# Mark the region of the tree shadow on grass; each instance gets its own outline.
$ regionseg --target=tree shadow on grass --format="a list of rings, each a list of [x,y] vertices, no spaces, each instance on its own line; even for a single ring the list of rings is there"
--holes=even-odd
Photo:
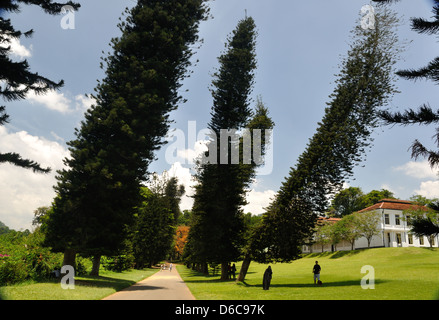
[[[346,256],[352,256],[357,254],[368,249],[356,249],[358,250],[341,251],[329,252],[313,253],[307,254],[303,257],[310,258],[324,258],[335,259],[340,258]]]
[[[82,286],[87,287],[85,286],[94,287],[106,287],[113,288],[117,291],[121,290],[135,284],[136,281],[129,280],[119,279],[103,276],[81,276],[80,279],[75,279],[75,285]]]
[[[217,275],[208,274],[208,275],[195,270],[189,270],[189,272],[184,275],[184,282],[191,283],[219,283],[234,282],[237,280],[235,279],[221,280],[220,277],[222,275],[215,274]],[[236,275],[237,278],[239,274],[239,270],[238,269]],[[195,278],[200,278],[198,277],[203,277],[203,279],[192,279]],[[247,272],[247,274],[255,273],[257,272]]]
[[[322,287],[341,287],[356,286],[360,286],[362,281],[358,280],[348,280],[346,281],[341,281],[325,282],[320,286],[313,283],[309,283],[287,284],[280,284],[273,283],[269,286],[271,287],[276,288],[299,288]],[[247,287],[261,287],[262,289],[262,283],[260,284],[249,284],[244,281],[242,284]],[[388,281],[376,279],[374,284],[380,284],[388,282]]]

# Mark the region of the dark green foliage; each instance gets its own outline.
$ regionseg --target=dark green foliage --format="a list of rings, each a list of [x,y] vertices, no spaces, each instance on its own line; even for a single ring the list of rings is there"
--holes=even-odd
[[[7,227],[4,223],[0,221],[0,235],[7,233],[10,231],[9,227]]]
[[[356,187],[349,187],[349,188],[342,190],[334,196],[334,198],[331,203],[330,214],[337,216],[343,216],[348,215],[354,212],[365,208],[363,201],[364,194],[360,188]]]
[[[88,110],[74,141],[68,143],[71,157],[64,160],[68,168],[59,172],[53,211],[46,226],[48,244],[59,250],[70,248],[92,255],[101,254],[111,255],[118,251],[127,235],[127,227],[133,223],[134,208],[142,202],[140,191],[142,182],[147,180],[148,166],[154,159],[154,153],[163,143],[162,139],[169,128],[169,112],[175,109],[181,100],[178,91],[190,61],[192,46],[198,39],[197,33],[199,21],[205,18],[207,11],[204,0],[166,1],[141,1],[132,9],[126,11],[128,18],[119,25],[122,36],[111,41],[114,53],[103,59],[106,65],[106,75],[96,88],[96,104]]]
[[[268,116],[268,111],[260,100],[255,109],[250,108],[249,96],[252,90],[256,65],[255,42],[256,33],[254,20],[250,17],[240,21],[230,37],[226,46],[226,52],[219,57],[220,66],[214,77],[211,90],[213,98],[212,117],[208,125],[216,142],[216,159],[211,163],[199,162],[196,176],[198,183],[195,189],[194,202],[188,243],[185,248],[188,261],[204,264],[211,263],[222,263],[222,279],[227,279],[227,262],[238,260],[244,241],[244,232],[245,228],[242,209],[246,203],[245,196],[255,174],[256,162],[253,157],[248,165],[243,162],[243,135],[231,142],[221,143],[221,130],[228,130],[257,129],[268,130],[272,129],[274,124]],[[232,152],[239,148],[239,157],[238,161],[232,161]],[[268,137],[262,136],[262,146],[267,142]],[[224,152],[228,152],[228,157],[224,159],[220,157]]]
[[[310,140],[305,151],[301,155],[283,183],[278,193],[262,218],[262,225],[256,229],[250,249],[255,259],[262,262],[276,261],[286,262],[300,257],[302,244],[311,236],[314,229],[317,214],[326,212],[328,204],[328,197],[339,191],[345,179],[351,176],[354,166],[364,159],[365,151],[372,145],[370,136],[377,123],[377,110],[387,103],[395,91],[392,81],[392,70],[396,57],[395,45],[397,41],[394,32],[396,21],[394,15],[385,10],[377,13],[375,29],[366,31],[357,26],[354,31],[354,38],[347,57],[343,59],[340,73],[337,78],[336,87],[315,134]]]
[[[221,129],[237,129],[242,128],[247,125],[248,120],[252,113],[249,103],[249,96],[253,88],[254,80],[254,71],[256,68],[256,55],[255,51],[256,41],[256,26],[254,20],[250,17],[239,22],[237,27],[232,33],[228,40],[227,51],[218,58],[220,65],[219,70],[215,73],[211,91],[213,99],[213,105],[211,113],[212,117],[208,127],[214,131],[219,136]]]
[[[167,203],[166,207],[172,212],[174,219],[175,224],[179,219],[181,212],[179,206],[181,201],[181,197],[184,195],[185,191],[184,185],[178,185],[178,178],[174,177],[170,177],[166,184],[164,192],[165,198],[167,199]]]
[[[0,286],[3,285],[18,283],[29,279],[36,280],[49,279],[53,270],[61,268],[62,260],[62,255],[51,253],[50,249],[42,246],[44,236],[38,229],[32,233],[28,231],[22,232],[11,230],[7,233],[0,235]]]
[[[57,14],[61,12],[61,8],[65,5],[70,5],[75,11],[81,6],[70,1],[64,4],[54,2],[51,0],[39,1],[41,0],[3,0],[0,5],[0,81],[4,82],[0,87],[0,97],[7,101],[26,99],[25,98],[28,92],[34,92],[37,94],[44,94],[49,91],[58,89],[64,85],[63,81],[55,82],[48,79],[42,76],[37,73],[31,72],[29,64],[26,60],[16,62],[10,58],[11,52],[11,48],[10,44],[12,39],[19,39],[23,36],[28,37],[32,36],[33,30],[22,32],[14,29],[10,19],[5,19],[5,13],[13,12],[16,13],[20,11],[20,6],[32,4],[37,5],[43,9],[47,14]],[[5,163],[9,163],[24,168],[32,169],[35,172],[46,173],[50,172],[50,168],[43,168],[37,163],[31,160],[22,159],[20,155],[16,153],[8,152],[10,153],[0,153],[0,164]],[[8,122],[8,116],[5,112],[5,107],[0,105],[0,126]]]
[[[166,258],[171,248],[175,229],[173,225],[174,221],[174,216],[171,210],[167,208],[168,204],[168,199],[160,194],[154,193],[145,188],[142,191],[143,204],[137,208],[137,216],[133,228],[131,239],[132,247],[136,268],[150,267],[153,265]]]
[[[431,247],[434,240],[439,233],[439,201],[436,199],[429,200],[421,196],[413,196],[412,199],[416,205],[425,205],[429,209],[425,210],[423,207],[416,208],[412,210],[407,210],[405,213],[408,218],[408,223],[411,227],[410,232],[419,238],[425,236],[429,239],[430,245]]]
[[[415,218],[410,221],[411,227],[411,233],[418,237],[427,236],[428,238],[432,238],[436,237],[439,233],[439,226],[438,221],[434,221],[430,218],[428,217],[424,218],[418,217],[416,218]]]
[[[371,206],[376,203],[380,200],[385,199],[394,198],[393,193],[387,190],[383,189],[379,191],[377,190],[373,190],[365,195],[360,187],[350,187],[341,191],[335,195],[331,202],[331,206],[329,210],[328,214],[332,216],[342,217],[348,215],[365,208]]]
[[[122,254],[117,256],[109,257],[105,257],[107,256],[102,257],[102,265],[105,270],[120,272],[132,269],[135,263],[134,256],[131,254]]]

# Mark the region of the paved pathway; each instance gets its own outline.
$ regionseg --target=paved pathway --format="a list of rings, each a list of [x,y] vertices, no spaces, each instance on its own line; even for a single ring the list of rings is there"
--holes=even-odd
[[[172,271],[166,270],[162,270],[157,272],[153,275],[127,288],[113,294],[103,299],[104,300],[196,300],[180,276],[174,265]]]

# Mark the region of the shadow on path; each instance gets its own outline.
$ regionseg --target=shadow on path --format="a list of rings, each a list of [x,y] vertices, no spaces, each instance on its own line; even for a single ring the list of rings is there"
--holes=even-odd
[[[104,300],[195,300],[195,299],[183,280],[181,278],[175,267],[172,271],[160,271],[149,277],[135,284],[113,294],[103,299]]]

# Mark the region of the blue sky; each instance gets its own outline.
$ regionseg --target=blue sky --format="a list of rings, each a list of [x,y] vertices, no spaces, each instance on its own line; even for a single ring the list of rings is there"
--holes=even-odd
[[[305,148],[309,138],[313,135],[333,90],[340,57],[347,52],[350,32],[357,21],[361,7],[369,2],[365,0],[320,0],[302,1],[280,0],[217,0],[210,3],[212,18],[200,25],[200,35],[204,42],[193,58],[200,61],[190,69],[194,72],[183,84],[182,92],[187,101],[170,115],[175,122],[171,127],[187,133],[189,121],[196,121],[197,131],[207,127],[212,103],[209,87],[227,36],[246,13],[254,18],[258,28],[257,51],[258,66],[253,93],[253,100],[260,94],[275,123],[273,153],[273,169],[270,174],[258,176],[248,197],[250,203],[245,209],[256,214],[261,213]],[[29,96],[25,101],[4,102],[11,117],[9,125],[0,128],[0,151],[5,152],[16,151],[56,170],[62,168],[62,159],[69,154],[65,143],[74,138],[74,130],[83,118],[84,112],[91,102],[85,95],[92,92],[104,73],[99,67],[102,51],[108,52],[110,38],[120,35],[117,25],[124,9],[135,4],[133,0],[77,0],[82,6],[74,16],[75,29],[63,29],[60,24],[64,16],[49,16],[34,6],[24,6],[21,13],[10,16],[15,28],[22,30],[34,29],[34,36],[14,45],[16,60],[28,59],[32,70],[53,80],[65,79],[65,87],[44,97]],[[363,165],[355,169],[354,179],[347,183],[352,186],[359,186],[366,192],[375,189],[388,188],[399,198],[407,199],[415,193],[431,197],[439,197],[439,183],[436,175],[422,159],[414,163],[407,148],[416,137],[429,146],[434,147],[432,139],[434,127],[409,127],[381,127],[374,134],[374,144]],[[0,220],[13,229],[29,228],[36,207],[50,204],[54,195],[55,174],[40,175],[5,164],[0,167]],[[410,30],[409,17],[431,17],[431,0],[403,1],[392,6],[405,20],[399,31],[400,38],[412,41],[397,68],[414,68],[423,66],[438,55],[438,45],[434,36],[420,35]],[[401,92],[395,96],[390,106],[394,110],[403,110],[410,107],[415,108],[428,101],[435,108],[439,100],[438,87],[427,81],[413,82],[398,79],[397,86]],[[150,169],[159,173],[167,170],[178,176],[190,195],[190,166],[187,159],[196,149],[194,145],[186,145],[186,152],[181,152],[179,161],[171,164],[165,160],[166,146],[160,151]],[[191,199],[186,196],[182,202],[182,209],[190,209]]]

